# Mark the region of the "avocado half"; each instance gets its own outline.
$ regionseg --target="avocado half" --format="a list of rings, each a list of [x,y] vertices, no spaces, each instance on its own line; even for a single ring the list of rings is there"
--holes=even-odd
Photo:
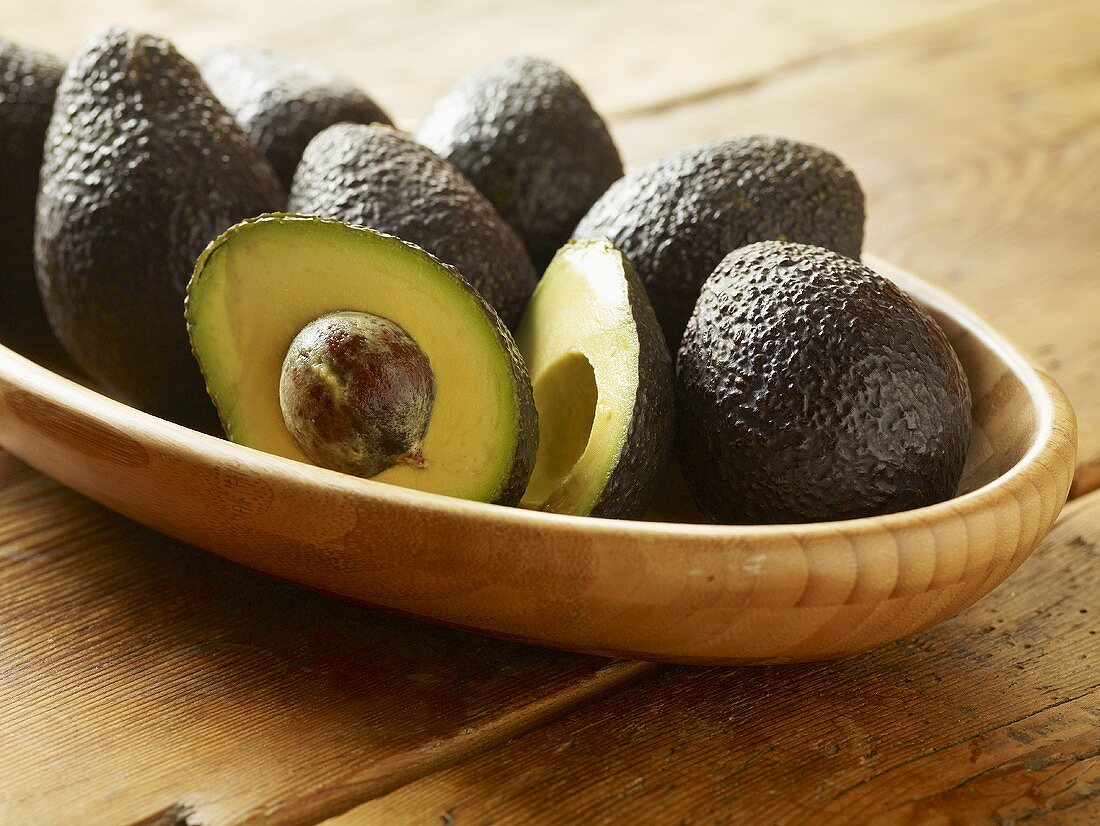
[[[665,340],[641,282],[622,253],[605,240],[567,243],[552,260],[529,304],[517,334],[517,342],[532,377],[536,407],[539,412],[540,440],[535,467],[521,504],[526,507],[562,513],[620,518],[639,518],[650,503],[665,472],[673,440],[673,369]]]
[[[212,242],[200,256],[188,287],[185,312],[192,348],[228,436],[239,444],[308,463],[284,422],[279,395],[281,368],[292,340],[310,323],[327,314],[344,311],[373,314],[398,324],[427,354],[435,379],[435,401],[422,446],[426,467],[399,464],[373,476],[374,480],[467,499],[508,504],[517,503],[531,473],[537,449],[538,425],[527,372],[512,338],[498,316],[458,272],[416,246],[380,232],[332,220],[288,214],[268,214],[235,225]]]

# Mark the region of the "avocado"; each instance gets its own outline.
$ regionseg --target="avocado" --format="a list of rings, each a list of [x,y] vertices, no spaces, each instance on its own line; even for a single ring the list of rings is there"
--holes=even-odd
[[[34,216],[45,135],[52,111],[56,89],[65,65],[51,55],[21,47],[0,37],[0,174],[4,195],[4,219],[0,226],[0,341],[34,357],[51,356],[60,350],[43,309],[34,276]]]
[[[667,347],[646,293],[626,258],[606,241],[569,242],[554,258],[531,299],[517,335],[517,343],[531,373],[541,432],[535,468],[521,504],[526,507],[571,514],[635,519],[645,512],[665,472],[673,442],[673,370]]]
[[[387,127],[340,123],[323,131],[310,142],[294,177],[289,204],[291,212],[316,215],[370,227],[399,237],[420,246],[444,262],[455,266],[493,307],[511,330],[517,322],[538,279],[521,241],[484,198],[454,167],[406,135]]]
[[[696,503],[710,520],[738,523],[787,523],[838,520],[889,513],[936,503],[955,494],[970,439],[971,401],[967,378],[952,347],[935,321],[896,285],[848,257],[818,247],[773,241],[756,243],[730,253],[706,281],[683,338],[677,362],[678,450],[681,466]]]
[[[671,351],[675,354],[703,281],[729,252],[752,242],[766,240],[792,241],[826,247],[857,260],[861,253],[864,219],[864,195],[852,171],[837,157],[817,147],[776,137],[748,136],[704,143],[652,162],[613,184],[575,228],[573,238],[607,238],[627,255],[645,284]]]
[[[314,217],[274,214],[241,223],[222,234],[200,256],[187,292],[186,315],[192,347],[228,436],[240,444],[299,461],[311,461],[287,423],[320,417],[312,437],[326,430],[338,449],[357,446],[347,436],[358,432],[367,460],[358,470],[369,474],[370,454],[384,458],[373,480],[475,500],[516,505],[529,479],[537,451],[538,427],[528,374],[511,336],[496,314],[459,273],[420,248],[378,231]],[[298,344],[312,340],[324,346],[308,345],[304,357],[326,389],[314,411],[293,412],[294,399],[283,401],[287,363],[296,361]],[[399,375],[383,379],[367,374],[386,365],[385,350],[411,359]],[[357,394],[361,408],[351,426],[327,404]],[[333,313],[350,318],[352,336],[324,333]],[[367,397],[384,386],[395,398],[378,402]],[[425,405],[429,410],[426,430],[417,432]],[[376,318],[389,322],[389,330],[378,332]],[[432,377],[428,388],[420,352]],[[409,401],[420,409],[398,410]],[[360,352],[340,355],[343,346]]]
[[[576,82],[561,68],[541,58],[514,57],[498,60],[460,80],[435,103],[415,133],[416,139],[453,164],[483,193],[524,242],[535,265],[542,270],[591,206],[623,172],[622,161],[606,126]]]
[[[164,38],[114,27],[93,36],[70,62],[60,83],[46,141],[35,240],[38,284],[53,328],[76,363],[114,395],[151,413],[200,426],[212,413],[198,370],[191,357],[182,312],[184,290],[196,257],[211,238],[243,218],[281,207],[285,195],[274,173],[241,128],[208,89],[196,69]]]
[[[289,188],[294,171],[308,142],[326,127],[342,122],[391,124],[390,118],[371,98],[353,84],[321,66],[308,61],[282,56],[259,50],[227,49],[208,53],[200,63],[201,71],[210,88],[249,134],[256,145],[269,161],[285,187]]]

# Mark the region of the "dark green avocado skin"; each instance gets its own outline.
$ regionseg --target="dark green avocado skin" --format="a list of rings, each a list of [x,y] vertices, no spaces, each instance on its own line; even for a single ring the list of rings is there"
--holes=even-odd
[[[756,241],[776,239],[823,246],[858,260],[861,252],[864,220],[864,195],[853,173],[837,157],[817,147],[776,137],[746,136],[702,144],[652,162],[613,184],[578,224],[572,235],[576,239],[605,237],[628,256],[645,285],[671,351],[675,352],[704,280],[730,251]]]
[[[606,126],[576,82],[560,68],[545,60],[532,57],[515,57],[498,60],[460,80],[435,103],[415,134],[416,139],[453,164],[482,192],[520,236],[537,268],[542,271],[590,207],[623,172],[622,161]]]
[[[633,417],[617,464],[592,510],[590,515],[609,518],[634,519],[642,517],[656,495],[667,470],[673,447],[675,418],[673,365],[665,340],[643,285],[628,261],[624,259],[628,295],[639,340],[638,373],[639,378]]]
[[[510,332],[494,309],[486,302],[488,313],[493,319],[499,342],[507,353],[514,384],[517,389],[518,437],[511,469],[508,477],[502,484],[492,502],[509,506],[518,506],[532,474],[536,461],[539,437],[539,426],[530,377],[523,359]],[[465,278],[454,267],[444,265],[460,279],[465,282]]]
[[[730,253],[707,280],[686,330],[677,363],[678,453],[693,498],[709,520],[731,523],[792,523],[837,520],[883,514],[933,504],[955,495],[970,438],[971,398],[967,380],[956,355],[938,324],[897,286],[853,260],[818,247],[763,241]]]
[[[488,202],[458,170],[407,135],[386,127],[342,123],[321,132],[307,147],[293,181],[288,208],[293,212],[331,218],[389,233],[423,248],[440,260],[456,267],[501,317],[510,329],[514,329],[538,279],[520,239]]]
[[[343,122],[392,124],[389,116],[359,88],[323,67],[310,62],[277,55],[260,50],[230,49],[208,53],[199,64],[204,78],[214,93],[244,128],[275,170],[284,186],[289,189],[293,174],[309,141],[319,132],[331,125]]]
[[[70,62],[59,86],[54,114],[47,133],[35,239],[38,284],[53,328],[76,363],[115,395],[144,410],[186,424],[205,424],[214,415],[197,366],[191,355],[183,314],[184,292],[196,258],[210,240],[241,219],[281,207],[285,197],[276,176],[237,123],[211,93],[194,66],[163,38],[113,27],[93,36]]]
[[[0,38],[0,180],[4,201],[4,217],[0,225],[0,341],[22,352],[39,356],[59,351],[41,303],[34,275],[34,216],[45,135],[52,111],[56,89],[65,65],[50,55],[22,47]]]

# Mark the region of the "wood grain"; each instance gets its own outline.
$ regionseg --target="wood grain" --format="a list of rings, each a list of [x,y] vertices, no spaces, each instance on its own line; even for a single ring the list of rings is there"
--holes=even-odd
[[[1100,5],[1090,0],[1010,0],[993,8],[981,9],[869,43],[839,59],[775,77],[758,85],[616,119],[613,125],[629,160],[636,163],[696,141],[738,133],[777,133],[818,143],[838,153],[856,170],[868,193],[868,248],[949,289],[1040,362],[1068,392],[1080,421],[1080,460],[1084,465],[1100,460],[1100,292],[1097,281],[1100,169],[1100,52],[1095,34],[1100,28]],[[1078,493],[1100,484],[1100,475],[1093,470],[1081,477]]]
[[[170,823],[312,822],[502,740],[634,678],[647,668],[476,638],[368,611],[264,578],[141,528],[46,480],[9,456],[0,452],[0,807],[0,823],[125,823],[163,815]]]
[[[670,669],[482,756],[412,784],[330,822],[335,826],[378,823],[483,825],[510,823],[704,823],[759,822],[1020,823],[1043,817],[1050,823],[1094,823],[1100,820],[1100,724],[1100,492],[1071,504],[1057,527],[1028,562],[987,599],[939,628],[873,652],[832,663],[749,669]]]
[[[593,2],[450,0],[446,3],[374,0],[368,4],[345,2],[303,4],[297,0],[225,3],[215,0],[157,3],[146,0],[111,0],[108,22],[102,4],[75,4],[61,0],[0,0],[5,35],[69,55],[89,33],[109,22],[120,21],[167,35],[196,57],[211,47],[242,46],[268,48],[320,61],[358,81],[399,120],[415,123],[439,94],[463,74],[499,56],[528,53],[548,57],[567,67],[585,86],[601,111],[612,114],[751,83],[786,69],[840,54],[852,46],[929,20],[948,19],[968,9],[990,5],[991,0],[894,0],[885,14],[877,0],[834,0],[811,4],[796,0],[689,0],[674,4],[612,0]]]
[[[471,502],[363,480],[229,443],[150,416],[62,379],[0,346],[0,444],[54,478],[145,525],[268,574],[400,613],[489,634],[590,653],[692,663],[786,662],[833,657],[867,649],[933,625],[985,595],[1024,560],[1049,528],[1068,495],[1076,448],[1075,420],[1062,392],[993,330],[947,295],[882,262],[874,262],[937,318],[965,368],[974,400],[972,437],[959,496],[924,508],[845,522],[774,526],[686,525],[570,517]]]

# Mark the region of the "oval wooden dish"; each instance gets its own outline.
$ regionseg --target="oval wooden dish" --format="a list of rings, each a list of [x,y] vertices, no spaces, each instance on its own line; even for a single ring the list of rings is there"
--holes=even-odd
[[[974,395],[974,436],[959,496],[942,504],[881,517],[812,525],[745,527],[574,518],[469,502],[392,487],[261,453],[143,414],[0,348],[0,443],[32,466],[110,508],[179,539],[268,574],[392,611],[502,637],[599,654],[696,663],[749,663],[821,659],[859,651],[914,633],[954,614],[989,592],[1024,560],[1051,526],[1068,494],[1076,448],[1075,416],[1061,390],[975,315],[939,291],[881,262],[871,262],[934,312],[963,360]]]

